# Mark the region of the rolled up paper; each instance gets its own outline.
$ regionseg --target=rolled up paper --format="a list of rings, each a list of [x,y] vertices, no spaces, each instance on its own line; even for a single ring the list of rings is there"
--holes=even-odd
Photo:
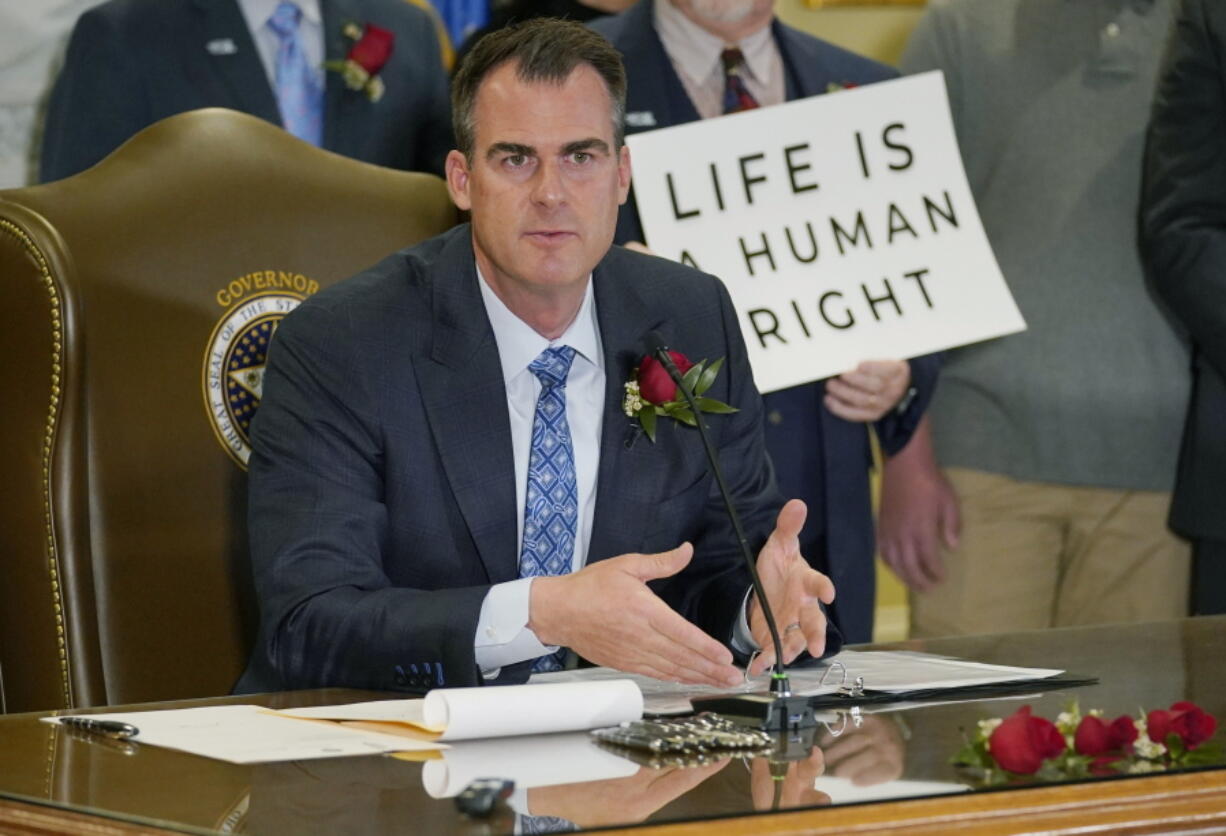
[[[627,679],[431,690],[424,699],[394,700],[292,709],[280,712],[285,715],[311,719],[409,725],[417,731],[412,735],[431,740],[462,740],[585,730],[641,718],[643,710],[643,697],[638,685]]]
[[[423,705],[423,719],[427,727],[443,729],[440,740],[460,740],[592,729],[641,718],[643,710],[643,696],[637,685],[628,679],[610,681],[447,689],[434,689],[426,695]]]

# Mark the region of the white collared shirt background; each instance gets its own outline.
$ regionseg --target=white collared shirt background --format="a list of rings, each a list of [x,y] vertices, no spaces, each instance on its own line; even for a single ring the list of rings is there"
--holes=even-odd
[[[478,284],[498,349],[506,390],[514,459],[517,518],[517,556],[522,548],[524,506],[533,421],[542,384],[527,366],[550,345],[568,345],[577,351],[566,384],[566,412],[574,449],[579,513],[571,571],[581,569],[586,563],[596,500],[596,484],[605,398],[605,369],[591,278],[578,314],[565,332],[556,341],[548,341],[508,309],[487,284],[478,267]],[[531,577],[492,586],[482,605],[474,644],[478,666],[487,677],[497,676],[499,668],[557,650],[541,644],[527,626]]]
[[[738,44],[728,44],[691,21],[668,0],[657,0],[653,7],[653,24],[664,48],[690,99],[701,117],[705,119],[723,115],[724,77],[721,54],[726,47],[735,46],[741,50],[745,60],[742,76],[747,88],[761,106],[781,104],[785,101],[786,93],[783,60],[769,25],[743,39]]]

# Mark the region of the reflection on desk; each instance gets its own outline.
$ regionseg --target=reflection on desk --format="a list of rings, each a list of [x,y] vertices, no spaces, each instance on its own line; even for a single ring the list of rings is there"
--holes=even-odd
[[[0,716],[0,833],[13,828],[14,816],[58,814],[12,801],[18,799],[131,821],[197,831],[266,834],[405,833],[508,833],[525,826],[524,816],[581,827],[672,823],[670,834],[706,833],[712,817],[744,817],[767,811],[802,810],[720,824],[729,833],[765,833],[777,830],[839,833],[856,823],[889,822],[896,834],[910,820],[938,833],[951,812],[963,814],[999,810],[1024,810],[1031,829],[1159,821],[1168,824],[1194,815],[1197,822],[1226,824],[1226,770],[1152,778],[1118,778],[1088,784],[990,793],[967,791],[936,798],[840,807],[863,797],[897,798],[917,790],[927,794],[966,785],[948,761],[977,720],[1013,713],[1017,700],[990,701],[917,707],[903,712],[868,714],[815,731],[815,749],[794,741],[780,746],[772,756],[713,760],[695,767],[673,764],[657,769],[603,750],[577,734],[457,745],[455,756],[420,762],[380,756],[238,766],[148,746],[124,752],[43,723],[36,714]],[[1066,630],[904,644],[908,648],[1008,664],[1060,667],[1099,676],[1100,683],[1075,692],[1083,706],[1101,708],[1110,716],[1189,699],[1226,718],[1226,617],[1154,625]],[[521,783],[518,795],[488,820],[467,819],[457,812],[449,796],[470,777],[484,777],[482,769],[508,773]],[[386,696],[332,690],[266,696],[257,701],[274,706],[333,703]],[[1035,713],[1053,716],[1065,707],[1073,694],[1054,692],[1033,699]],[[111,822],[109,832],[130,832]]]

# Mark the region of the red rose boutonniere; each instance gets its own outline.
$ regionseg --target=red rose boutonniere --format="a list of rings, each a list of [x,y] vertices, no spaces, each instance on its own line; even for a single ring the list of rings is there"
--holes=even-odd
[[[1031,714],[1030,706],[1024,706],[1009,718],[980,720],[978,731],[954,757],[953,764],[972,770],[988,785],[1017,781],[1026,776],[1052,780],[1102,775],[1164,771],[1170,768],[1217,764],[1222,760],[1221,746],[1208,742],[1217,730],[1216,719],[1191,702],[1177,702],[1168,709],[1143,712],[1136,718],[1123,715],[1107,722],[1101,712],[1092,710],[1083,717],[1076,701],[1053,722]]]
[[[353,42],[347,56],[343,61],[334,60],[323,63],[325,68],[340,73],[348,88],[363,91],[372,102],[377,102],[383,95],[385,86],[378,75],[391,56],[394,45],[394,34],[388,30],[370,23],[363,25],[351,22],[344,25],[343,34]]]
[[[628,417],[636,418],[646,435],[654,444],[657,417],[668,417],[690,426],[697,426],[695,415],[664,367],[654,356],[649,355],[644,357],[625,385],[624,412]],[[704,413],[721,414],[736,413],[738,409],[714,399],[702,397],[714,382],[724,362],[721,358],[709,364],[704,360],[695,364],[679,352],[669,351],[687,389],[693,392],[699,411]]]
[[[836,82],[831,82],[827,84],[826,92],[829,93],[845,90],[849,90],[857,88],[860,85],[854,82],[847,81],[842,83]]]

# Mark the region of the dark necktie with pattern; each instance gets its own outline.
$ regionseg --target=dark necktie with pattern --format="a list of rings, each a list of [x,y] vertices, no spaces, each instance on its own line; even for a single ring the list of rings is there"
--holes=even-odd
[[[744,79],[741,74],[741,70],[745,63],[743,54],[739,48],[727,48],[721,54],[721,59],[724,71],[725,83],[725,88],[723,100],[724,113],[733,113],[758,108],[759,104],[746,87]]]

